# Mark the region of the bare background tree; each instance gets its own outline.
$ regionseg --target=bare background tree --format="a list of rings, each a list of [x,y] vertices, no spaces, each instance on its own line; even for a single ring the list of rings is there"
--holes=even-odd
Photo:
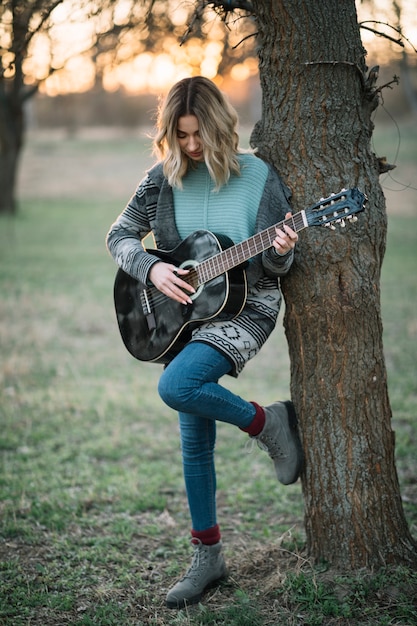
[[[23,2],[16,0],[2,0],[0,4],[0,18],[1,22],[0,39],[0,213],[14,213],[17,207],[15,195],[15,190],[19,159],[24,141],[25,125],[25,104],[36,94],[41,80],[25,70],[25,66],[35,37],[43,36],[47,41],[51,26],[51,18],[54,12],[65,0],[30,0]],[[60,67],[55,63],[52,41],[49,39],[49,61],[45,63],[44,79]]]

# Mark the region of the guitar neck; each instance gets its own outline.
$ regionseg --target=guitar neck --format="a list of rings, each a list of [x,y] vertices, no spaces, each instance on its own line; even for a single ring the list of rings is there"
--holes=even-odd
[[[289,225],[296,233],[308,227],[308,224],[304,209],[288,218],[264,230],[259,232],[247,239],[226,249],[210,258],[200,263],[197,268],[198,277],[200,285],[238,266],[271,247],[272,243],[276,236],[276,228],[281,228],[285,225]]]

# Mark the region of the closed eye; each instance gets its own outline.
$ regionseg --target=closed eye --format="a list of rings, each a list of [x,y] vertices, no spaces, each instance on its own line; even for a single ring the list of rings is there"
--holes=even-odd
[[[186,139],[189,135],[185,134],[187,133],[183,133],[179,131],[177,133],[177,138],[182,139]],[[194,136],[199,138],[201,133],[197,132],[193,134],[195,135],[191,135],[189,136]]]

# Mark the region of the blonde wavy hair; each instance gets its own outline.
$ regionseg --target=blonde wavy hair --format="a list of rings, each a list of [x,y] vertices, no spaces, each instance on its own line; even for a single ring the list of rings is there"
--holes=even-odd
[[[238,146],[239,138],[236,130],[238,122],[238,117],[235,110],[212,81],[202,76],[198,76],[180,80],[170,90],[165,100],[159,108],[157,122],[157,133],[153,141],[154,153],[163,163],[164,173],[170,185],[177,188],[182,188],[182,179],[190,166],[190,161],[180,148],[177,136],[177,127],[179,118],[188,115],[193,115],[198,119],[200,137],[204,145],[204,157],[208,170],[217,190],[229,180],[231,173],[240,175],[240,166],[236,155],[241,151]]]

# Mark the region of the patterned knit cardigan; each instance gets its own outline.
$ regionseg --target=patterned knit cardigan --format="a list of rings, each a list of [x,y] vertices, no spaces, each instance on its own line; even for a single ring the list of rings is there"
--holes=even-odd
[[[274,249],[270,248],[252,259],[246,271],[248,284],[248,295],[245,306],[241,313],[234,319],[216,318],[205,323],[193,332],[192,341],[204,341],[219,350],[230,360],[232,366],[231,375],[236,376],[240,373],[247,361],[258,352],[275,327],[281,301],[279,278],[287,273],[293,261],[293,251],[284,256],[277,255]],[[163,174],[162,163],[152,168],[140,183],[128,204],[111,228],[107,236],[107,247],[116,262],[124,271],[143,283],[147,283],[150,269],[158,259],[145,251],[140,241],[151,231],[158,249],[171,250],[182,241],[176,228],[172,190]],[[291,210],[289,203],[290,192],[272,167],[268,165],[269,171],[257,213],[256,233],[284,219],[286,213]]]

